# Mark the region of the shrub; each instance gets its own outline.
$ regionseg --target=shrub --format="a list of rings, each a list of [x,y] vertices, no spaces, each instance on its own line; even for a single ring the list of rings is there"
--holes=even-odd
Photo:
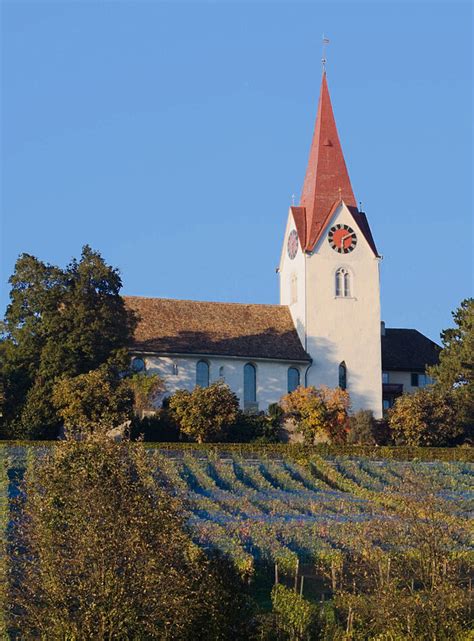
[[[376,423],[372,410],[359,410],[349,418],[349,431],[347,441],[350,444],[361,444],[374,445],[376,442],[375,436],[376,428]]]
[[[298,430],[303,434],[306,444],[313,444],[316,437],[323,435],[333,443],[345,443],[348,429],[348,412],[350,405],[349,393],[339,388],[331,389],[324,386],[320,388],[310,387],[299,387],[281,399],[280,404],[287,418],[291,418],[296,422]]]
[[[141,438],[146,442],[178,442],[180,439],[180,432],[178,426],[171,416],[167,409],[160,409],[152,416],[145,416],[144,418],[134,417],[130,430],[130,438],[134,440]]]
[[[154,483],[145,450],[142,446],[125,442],[117,444],[98,433],[83,441],[66,441],[56,446],[44,460],[37,461],[27,472],[24,503],[19,502],[14,514],[10,579],[11,606],[9,611],[10,625],[17,638],[81,641],[86,638],[101,641],[108,639],[165,639],[194,640],[247,638],[247,621],[251,618],[240,582],[230,567],[221,559],[208,560],[203,552],[194,545],[186,528],[180,503]]]
[[[458,422],[453,395],[448,392],[443,392],[434,387],[419,390],[412,394],[405,394],[399,397],[388,414],[389,425],[397,442],[414,446],[443,446],[451,444],[456,437],[463,432]]]
[[[244,412],[240,412],[235,424],[229,430],[227,438],[227,442],[240,443],[248,443],[250,442],[264,444],[279,443],[279,433],[283,412],[278,404],[273,404],[269,406],[267,413],[251,414]]]
[[[184,390],[177,392],[170,397],[169,404],[171,415],[179,426],[181,432],[200,443],[225,440],[230,428],[236,421],[239,414],[239,402],[237,397],[228,386],[220,382],[216,382],[205,388],[197,387],[191,392]]]

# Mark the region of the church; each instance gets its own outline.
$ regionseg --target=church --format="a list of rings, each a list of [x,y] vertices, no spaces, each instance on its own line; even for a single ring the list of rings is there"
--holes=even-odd
[[[338,386],[349,391],[353,411],[369,409],[379,418],[403,392],[410,392],[429,383],[425,368],[438,362],[439,346],[415,329],[389,329],[381,320],[379,267],[381,259],[366,216],[357,206],[337,130],[325,70],[322,79],[314,133],[299,205],[290,207],[284,234],[278,271],[280,290],[279,305],[226,303],[125,296],[126,306],[137,314],[138,322],[131,351],[133,369],[158,374],[164,382],[167,396],[180,389],[192,390],[196,385],[203,386],[222,380],[236,393],[244,410],[252,412],[262,411],[299,386]]]

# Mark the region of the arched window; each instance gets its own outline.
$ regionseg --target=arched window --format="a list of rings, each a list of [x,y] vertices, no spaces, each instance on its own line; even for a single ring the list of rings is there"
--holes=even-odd
[[[209,386],[209,365],[205,360],[201,360],[197,362],[196,371],[196,385],[204,388]]]
[[[343,268],[341,268],[336,271],[335,278],[335,293],[336,297],[351,297],[351,275],[349,271]]]
[[[244,367],[244,407],[250,404],[256,403],[256,369],[254,365],[248,362]]]
[[[346,390],[347,386],[347,370],[345,362],[344,361],[340,363],[339,368],[339,386],[342,390]]]
[[[298,369],[294,367],[290,367],[288,370],[288,376],[287,385],[288,393],[290,393],[299,387],[300,383],[300,373]]]
[[[178,366],[176,362],[172,362],[171,364],[171,368],[172,374],[173,376],[177,376],[179,372],[179,370]]]
[[[298,298],[297,291],[297,277],[296,273],[291,275],[290,286],[290,304],[292,304],[296,303]]]
[[[225,370],[224,366],[220,366],[219,369],[219,378],[223,383],[225,380]]]
[[[345,272],[344,277],[344,296],[346,297],[350,297],[351,295],[351,289],[350,276],[349,272]]]

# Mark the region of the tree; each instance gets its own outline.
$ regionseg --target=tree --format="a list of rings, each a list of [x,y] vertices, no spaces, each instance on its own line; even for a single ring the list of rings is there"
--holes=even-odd
[[[28,254],[20,255],[11,279],[10,303],[6,312],[0,345],[0,373],[3,378],[5,390],[4,418],[11,435],[42,437],[55,434],[60,421],[52,402],[53,385],[56,378],[77,376],[99,367],[120,349],[129,346],[135,322],[133,315],[127,310],[120,295],[121,281],[118,271],[105,263],[100,254],[85,245],[79,261],[74,260],[64,269],[47,264]]]
[[[292,419],[296,422],[298,429],[303,433],[306,444],[314,444],[315,438],[323,436],[333,442],[345,443],[348,427],[348,413],[350,405],[350,400],[348,392],[339,388],[333,389],[325,387],[318,388],[312,387],[300,387],[281,398],[280,404],[287,417]]]
[[[397,398],[388,415],[389,424],[396,441],[415,446],[441,446],[450,445],[455,438],[462,432],[462,427],[459,422],[453,399],[453,392],[444,392],[434,387],[427,387],[419,390],[412,394],[405,394]]]
[[[455,327],[444,330],[440,333],[443,347],[440,353],[439,364],[428,368],[428,374],[435,379],[436,384],[441,390],[453,392],[459,415],[459,420],[468,428],[472,428],[474,424],[474,383],[473,379],[474,359],[474,299],[470,298],[462,301],[459,308],[452,313]]]
[[[155,374],[135,373],[127,378],[127,384],[132,391],[134,396],[134,409],[135,413],[139,418],[143,418],[146,412],[156,412],[156,404],[159,396],[165,389],[164,383],[158,375]]]
[[[51,453],[37,460],[27,473],[24,488],[24,496],[14,513],[10,577],[11,606],[8,613],[10,624],[20,638],[39,638],[54,641],[68,639],[72,641],[117,639],[222,640],[248,637],[246,628],[251,617],[240,581],[223,559],[209,559],[193,542],[187,528],[181,504],[154,481],[148,456],[141,444],[115,443],[101,434],[96,433],[83,441],[67,440],[55,446]]]
[[[53,387],[52,402],[63,422],[64,426],[68,432],[90,433],[101,430],[107,431],[121,424],[132,417],[133,403],[133,393],[126,379],[120,379],[114,376],[106,365],[99,368],[72,378],[63,378],[58,380]]]
[[[177,392],[170,397],[169,404],[170,411],[183,433],[200,443],[216,441],[224,439],[228,430],[237,420],[239,409],[239,402],[237,397],[228,386],[220,382],[216,382],[205,388],[197,387],[191,392],[184,390]]]

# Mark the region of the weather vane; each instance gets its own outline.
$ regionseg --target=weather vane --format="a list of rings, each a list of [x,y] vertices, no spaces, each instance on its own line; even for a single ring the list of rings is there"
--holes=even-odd
[[[295,199],[296,197],[294,193],[293,193],[291,197],[292,199],[292,204],[294,207],[295,203]]]
[[[330,41],[323,33],[322,40],[322,59],[321,59],[323,71],[325,72],[326,70],[326,65],[327,61],[326,54],[326,48]]]

